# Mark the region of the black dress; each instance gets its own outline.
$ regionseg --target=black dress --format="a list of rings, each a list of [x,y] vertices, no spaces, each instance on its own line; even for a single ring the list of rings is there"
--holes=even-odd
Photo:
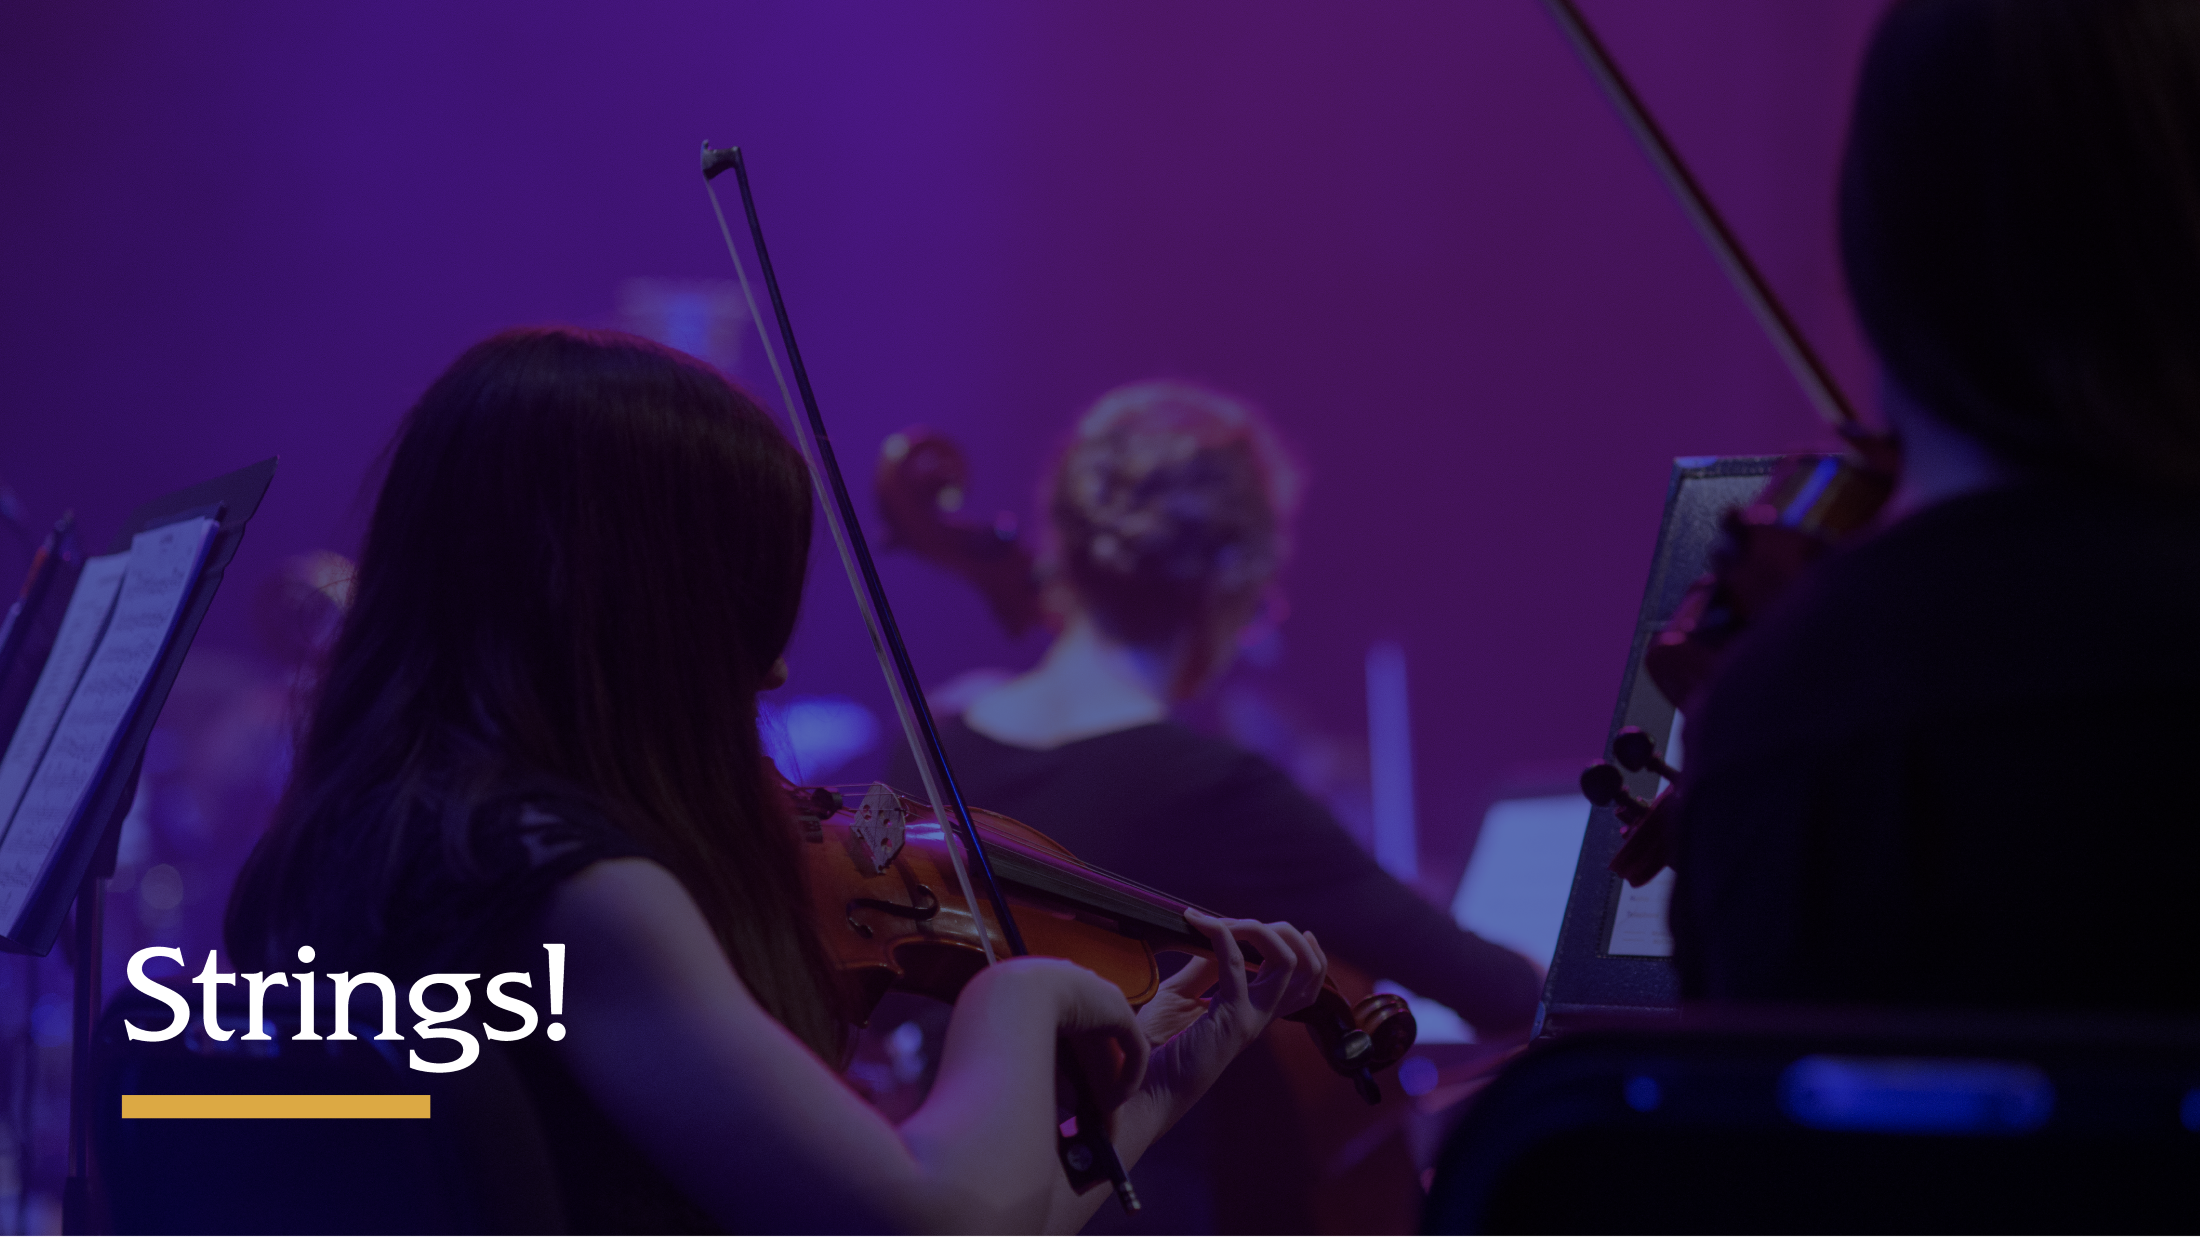
[[[2200,1010],[2200,917],[2192,912],[2200,818],[2192,771],[2200,765],[2200,504],[2040,483],[1963,497],[1925,509],[1821,565],[1738,644],[1690,721],[1672,926],[1685,995],[1699,998],[2011,1008]]]
[[[323,970],[377,970],[399,979],[399,992],[417,976],[440,971],[492,975],[505,971],[530,971],[537,979],[528,997],[547,1021],[546,957],[539,928],[553,888],[595,862],[624,857],[647,857],[649,852],[583,801],[551,790],[530,790],[494,796],[473,810],[464,848],[448,849],[441,829],[422,812],[401,835],[400,879],[381,914],[366,917],[373,930],[355,939],[326,942],[318,959]],[[621,1133],[567,1070],[541,1031],[520,1041],[482,1044],[484,1053],[506,1053],[544,1137],[566,1227],[571,1232],[708,1232],[720,1229]],[[487,1012],[477,984],[472,1010]]]

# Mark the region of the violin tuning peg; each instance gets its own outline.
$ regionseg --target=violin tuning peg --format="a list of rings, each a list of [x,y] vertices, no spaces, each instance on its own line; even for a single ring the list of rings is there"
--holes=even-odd
[[[1656,756],[1655,747],[1647,734],[1637,726],[1622,729],[1612,742],[1613,757],[1629,771],[1642,771]]]
[[[1631,828],[1648,815],[1651,805],[1627,790],[1624,783],[1625,775],[1616,767],[1607,763],[1599,763],[1584,770],[1580,779],[1581,792],[1595,806],[1613,808],[1624,829]]]
[[[1585,798],[1597,806],[1609,806],[1625,794],[1624,777],[1620,770],[1607,763],[1600,762],[1585,768],[1579,779],[1580,788]]]
[[[1355,1063],[1374,1048],[1372,1037],[1365,1030],[1355,1029],[1346,1033],[1339,1042],[1339,1050],[1342,1057],[1347,1063]]]
[[[1612,748],[1614,758],[1629,771],[1639,772],[1648,770],[1671,782],[1679,782],[1679,772],[1661,759],[1648,735],[1638,727],[1626,727],[1613,739]]]

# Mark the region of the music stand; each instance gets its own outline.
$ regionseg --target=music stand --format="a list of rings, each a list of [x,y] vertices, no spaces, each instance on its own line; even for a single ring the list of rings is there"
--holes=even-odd
[[[1673,1013],[1679,1007],[1678,979],[1669,957],[1612,950],[1626,888],[1608,865],[1622,843],[1620,824],[1611,806],[1591,809],[1562,925],[1532,1033],[1536,1038],[1562,1030],[1569,1022],[1632,1015]],[[1689,457],[1676,459],[1649,575],[1606,741],[1606,752],[1621,729],[1631,726],[1645,730],[1661,751],[1669,749],[1676,712],[1644,671],[1643,659],[1650,640],[1666,625],[1692,582],[1705,572],[1724,512],[1752,501],[1781,457]],[[1646,799],[1655,797],[1659,779],[1653,772],[1627,773],[1627,789]]]
[[[63,1200],[63,1231],[85,1232],[89,1221],[90,1043],[99,1016],[106,879],[113,874],[121,826],[133,800],[147,742],[196,633],[274,473],[277,460],[273,458],[148,502],[131,514],[108,552],[125,553],[139,533],[198,515],[219,522],[196,575],[138,697],[25,902],[12,937],[0,937],[0,951],[42,956],[49,953],[72,903],[75,907],[70,1126],[67,1180]]]

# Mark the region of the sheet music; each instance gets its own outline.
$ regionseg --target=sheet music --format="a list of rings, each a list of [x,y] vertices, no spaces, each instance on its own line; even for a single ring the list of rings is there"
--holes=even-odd
[[[87,560],[65,610],[57,636],[16,729],[0,761],[0,838],[14,814],[109,619],[130,555],[126,552]]]
[[[68,704],[0,847],[0,930],[14,935],[33,889],[83,806],[141,696],[189,595],[218,521],[201,517],[149,530],[135,536],[111,619]]]
[[[1673,941],[1668,925],[1668,912],[1675,876],[1674,869],[1666,868],[1644,886],[1638,887],[1623,884],[1606,953],[1610,955],[1670,958],[1673,954]]]

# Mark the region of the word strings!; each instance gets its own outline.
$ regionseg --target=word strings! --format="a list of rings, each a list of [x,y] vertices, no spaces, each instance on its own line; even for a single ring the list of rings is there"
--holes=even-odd
[[[220,988],[244,981],[247,1009],[244,1041],[271,1041],[266,1014],[268,991],[296,980],[297,1041],[357,1040],[352,1030],[353,995],[372,988],[381,996],[380,1031],[373,1040],[404,1040],[398,1029],[397,988],[389,976],[376,972],[329,972],[333,1030],[325,1036],[317,1031],[315,972],[235,973],[220,970],[218,951],[209,949],[203,969],[188,981],[200,985],[203,1032],[210,1040],[227,1041],[240,1032],[219,1023]],[[411,1032],[420,1039],[449,1041],[459,1046],[455,1058],[443,1061],[426,1060],[417,1050],[407,1050],[411,1069],[430,1073],[452,1073],[467,1068],[480,1057],[480,1042],[470,1030],[450,1025],[468,1014],[474,1000],[470,984],[483,977],[478,973],[430,973],[414,981],[407,994],[408,1005],[417,1018]],[[147,964],[157,958],[185,967],[183,951],[174,947],[147,947],[131,955],[126,973],[131,986],[167,1006],[173,1017],[166,1027],[151,1031],[125,1020],[128,1041],[165,1041],[185,1032],[191,1023],[191,1005],[181,993],[146,973]],[[534,1005],[507,990],[514,986],[534,987],[531,972],[503,972],[489,979],[484,990],[489,1005],[519,1018],[516,1028],[501,1027],[479,1017],[480,1032],[494,1042],[525,1040],[542,1024]],[[565,944],[547,944],[549,1013],[554,1018],[562,1014]],[[427,997],[440,986],[454,993],[447,1008],[433,1008]],[[564,1024],[552,1020],[546,1028],[549,1040],[564,1039]],[[301,946],[296,954],[302,964],[312,964],[316,954],[312,946]]]

